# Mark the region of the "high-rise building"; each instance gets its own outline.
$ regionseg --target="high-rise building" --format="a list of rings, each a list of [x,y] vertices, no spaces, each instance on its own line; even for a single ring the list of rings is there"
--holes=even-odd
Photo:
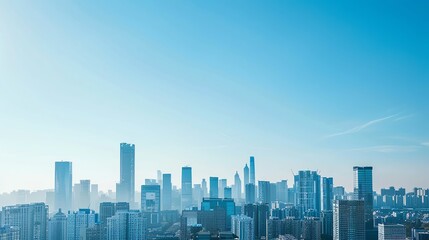
[[[209,178],[210,190],[209,188],[210,193],[210,195],[209,193],[210,198],[218,198],[219,196],[219,182],[218,177],[211,177]]]
[[[203,197],[209,197],[208,191],[207,182],[205,178],[203,178],[201,184],[202,189],[203,193]]]
[[[333,240],[365,240],[365,206],[363,200],[335,200],[333,207],[333,216],[334,220],[333,223]]]
[[[148,220],[148,223],[152,224],[156,224],[159,223],[160,219],[161,204],[160,200],[160,194],[161,190],[159,185],[142,185],[141,188],[141,210],[144,214]]]
[[[365,200],[365,216],[366,228],[368,229],[373,227],[373,181],[372,174],[373,168],[369,166],[361,167],[357,166],[353,167],[354,173],[354,200]]]
[[[329,211],[322,211],[321,214],[322,233],[322,238],[325,239],[333,239],[333,211],[331,210]]]
[[[157,184],[161,186],[163,186],[162,183],[163,174],[162,173],[160,170],[157,170]]]
[[[232,196],[232,188],[228,187],[225,187],[223,191],[224,192],[223,196],[224,194],[224,198],[230,198],[231,200]]]
[[[146,240],[146,234],[147,224],[145,219],[142,214],[136,211],[125,211],[121,212],[118,212],[113,216],[107,219],[107,240],[132,240],[137,239],[142,240]]]
[[[259,202],[264,203],[271,204],[271,183],[268,181],[258,181],[258,198]]]
[[[281,181],[276,183],[277,198],[276,200],[286,203],[288,202],[288,185],[287,180],[283,180]]]
[[[246,204],[244,207],[244,214],[247,216],[252,218],[254,223],[254,235],[255,239],[262,239],[262,238],[266,239],[267,237],[267,229],[266,225],[268,218],[269,220],[270,213],[268,204]]]
[[[250,183],[249,174],[249,168],[247,164],[246,164],[243,170],[244,182],[244,186]]]
[[[172,187],[171,174],[163,174],[162,177],[162,192],[161,196],[162,206],[162,210],[171,210],[172,208]]]
[[[295,192],[296,196],[295,198],[296,204],[298,208],[300,218],[309,217],[315,217],[319,216],[321,208],[320,207],[321,203],[320,176],[316,171],[311,171],[308,170],[304,171],[299,171],[297,175],[294,176],[295,184]]]
[[[124,202],[135,203],[134,193],[135,195],[135,144],[121,143],[120,146],[120,179],[118,184],[116,184],[116,201],[120,202]]]
[[[72,162],[67,162],[62,161],[60,162],[55,162],[55,210],[61,209],[64,213],[72,209],[72,201],[73,197],[72,192]]]
[[[182,171],[181,194],[181,207],[182,209],[186,209],[191,208],[193,204],[192,193],[192,169],[193,168],[185,166],[187,167],[182,167]]]
[[[242,190],[242,186],[240,177],[238,173],[238,171],[237,170],[234,176],[234,184],[233,195],[234,199],[238,200],[241,199]]]
[[[201,211],[219,211],[214,213],[215,214],[217,219],[221,220],[223,221],[220,221],[225,223],[225,229],[230,231],[231,227],[231,216],[235,215],[235,203],[233,199],[210,198],[204,198],[202,202],[201,203]],[[204,216],[209,217],[209,214]]]
[[[321,210],[324,211],[330,211],[332,210],[333,202],[333,178],[331,177],[323,177],[322,180],[322,201]]]
[[[402,240],[406,239],[406,230],[404,225],[398,224],[394,224],[390,225],[386,224],[378,224],[378,240]]]
[[[220,198],[224,198],[224,188],[227,187],[227,179],[221,179],[219,180],[218,191],[218,197]]]
[[[252,218],[245,215],[235,215],[233,216],[232,217],[232,224],[231,231],[236,235],[237,235],[240,240],[254,240],[254,223]]]
[[[91,209],[79,209],[79,211],[71,213],[68,214],[67,219],[67,240],[77,240],[86,239],[86,231],[87,229],[95,226],[96,222],[96,216],[95,212],[90,210]]]
[[[254,156],[250,156],[250,172],[249,179],[250,183],[255,184],[256,184],[255,175],[255,161]]]
[[[98,184],[91,184],[90,203],[90,207],[93,209],[97,212],[99,211],[99,197]]]
[[[250,184],[245,185],[245,200],[246,204],[252,204],[256,202],[256,186],[254,184],[248,183]]]
[[[90,208],[91,201],[90,194],[90,189],[91,183],[90,185],[90,180],[80,180],[79,188],[78,201],[78,208]]]
[[[2,224],[4,225],[18,228],[20,240],[27,240],[34,239],[45,240],[47,239],[48,225],[48,206],[43,203],[36,203],[32,204],[23,204],[11,206],[7,206],[2,208]]]
[[[60,210],[49,220],[48,231],[49,235],[48,240],[66,240],[67,238],[67,216]]]
[[[107,239],[107,219],[113,216],[118,212],[127,212],[130,210],[129,203],[127,202],[120,202],[116,203],[110,202],[102,202],[101,204],[100,202],[99,223],[100,224],[99,228],[101,239]]]

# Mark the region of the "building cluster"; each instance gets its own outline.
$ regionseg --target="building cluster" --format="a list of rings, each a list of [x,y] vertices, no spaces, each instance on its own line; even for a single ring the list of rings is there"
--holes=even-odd
[[[202,239],[295,239],[300,240],[351,239],[407,239],[406,224],[410,222],[415,223],[429,218],[429,214],[425,215],[423,209],[429,207],[428,190],[416,189],[411,193],[406,193],[404,189],[382,189],[380,196],[373,191],[372,166],[353,167],[354,181],[354,190],[348,194],[342,186],[334,186],[333,178],[322,176],[317,171],[305,170],[297,172],[290,187],[287,179],[276,182],[256,180],[255,159],[252,155],[243,168],[243,181],[238,171],[235,172],[232,185],[226,180],[213,175],[197,183],[193,179],[192,168],[188,166],[182,167],[180,188],[172,185],[172,174],[158,171],[157,179],[147,179],[135,192],[135,144],[120,143],[120,178],[115,191],[100,194],[97,184],[91,184],[91,180],[81,180],[73,185],[72,162],[55,162],[55,190],[45,192],[45,202],[4,206],[0,213],[0,239],[38,240],[105,240],[164,239],[179,240]],[[428,239],[429,232],[416,223],[408,234],[411,239]]]

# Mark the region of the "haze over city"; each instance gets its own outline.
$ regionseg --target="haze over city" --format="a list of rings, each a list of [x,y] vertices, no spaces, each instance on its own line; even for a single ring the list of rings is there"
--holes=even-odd
[[[155,1],[121,3],[113,2],[78,1],[54,3],[47,1],[1,1],[0,6],[0,157],[1,164],[0,193],[20,189],[54,189],[54,161],[73,161],[73,180],[90,179],[103,190],[114,189],[119,177],[119,143],[126,142],[136,144],[136,190],[149,178],[156,178],[156,170],[172,173],[173,184],[180,186],[181,166],[192,165],[195,182],[214,174],[232,182],[235,171],[241,172],[250,155],[256,158],[256,179],[275,181],[286,179],[293,182],[293,174],[303,169],[318,170],[323,176],[332,176],[337,184],[353,191],[353,166],[373,166],[374,190],[390,186],[407,188],[428,187],[429,133],[428,121],[429,59],[428,3],[420,0],[410,4],[401,1],[312,3],[285,1],[262,2],[250,1],[193,2],[171,1],[168,5]]]

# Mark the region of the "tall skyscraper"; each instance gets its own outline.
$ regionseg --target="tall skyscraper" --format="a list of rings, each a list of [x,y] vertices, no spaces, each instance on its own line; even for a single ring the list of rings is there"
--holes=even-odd
[[[91,199],[90,198],[90,189],[91,183],[90,185],[90,180],[80,180],[79,194],[78,203],[79,208],[90,208]]]
[[[244,182],[244,186],[250,183],[249,176],[249,168],[247,164],[246,164],[243,170]]]
[[[186,209],[192,207],[192,181],[192,168],[190,167],[182,167],[182,180],[181,184],[182,190],[181,188],[182,193],[181,198],[181,207],[182,209]]]
[[[299,171],[298,174],[294,176],[295,184],[295,192],[296,196],[295,200],[299,211],[300,218],[309,217],[315,217],[319,216],[321,208],[320,206],[321,204],[320,175],[315,171],[311,171],[307,170],[305,171]]]
[[[386,224],[378,224],[378,240],[402,240],[406,239],[406,229],[404,225],[398,224],[390,224],[392,225]]]
[[[331,177],[323,177],[322,180],[322,206],[321,204],[322,209],[320,210],[325,211],[330,211],[332,210],[333,202],[333,178]]]
[[[66,240],[67,238],[67,217],[60,209],[49,221],[48,229],[48,233],[49,235],[48,240]]]
[[[237,170],[234,176],[234,192],[233,190],[234,194],[233,198],[237,200],[241,199],[242,190],[242,186],[240,177],[238,173],[238,171]]]
[[[116,194],[116,200],[121,202],[125,202],[134,203],[135,201],[135,145],[126,143],[120,143],[120,181],[117,185]]]
[[[210,198],[218,198],[219,196],[219,188],[218,186],[219,182],[218,177],[210,177],[209,181],[210,187],[209,192],[210,190]]]
[[[207,182],[205,178],[203,178],[201,184],[202,189],[203,193],[203,197],[207,197],[209,196],[208,191]]]
[[[236,216],[232,216],[232,224],[231,231],[236,235],[237,235],[240,240],[254,240],[254,223],[252,218],[245,215],[234,215]]]
[[[255,161],[254,156],[250,156],[250,183],[255,184],[256,184],[255,175]]]
[[[256,186],[254,184],[248,183],[250,184],[245,185],[245,200],[246,204],[252,204],[256,202]]]
[[[19,239],[22,240],[38,239],[39,240],[47,240],[48,224],[48,206],[43,203],[35,203],[33,204],[23,204],[11,206],[7,206],[2,208],[2,224],[13,227],[17,227],[19,231]]]
[[[277,199],[278,200],[282,202],[287,203],[288,201],[288,185],[287,180],[283,180],[281,181],[276,183]]]
[[[333,234],[334,236],[333,240],[365,240],[365,210],[364,201],[358,200],[335,200],[333,207],[333,216],[334,220],[333,225],[334,230]]]
[[[219,182],[218,188],[218,192],[219,198],[223,198],[225,197],[224,194],[224,188],[227,187],[227,179],[220,179]]]
[[[269,219],[270,213],[268,204],[246,204],[244,207],[244,214],[247,216],[252,218],[254,222],[254,235],[255,239],[266,239],[267,237],[267,220]]]
[[[368,229],[373,227],[373,183],[372,172],[373,168],[369,166],[360,167],[357,166],[353,167],[354,173],[354,200],[365,200],[365,216],[366,228]]]
[[[55,162],[55,210],[61,209],[64,213],[72,209],[72,201],[73,197],[72,192],[72,162],[67,162],[62,161],[60,162]]]
[[[271,202],[271,183],[268,181],[258,181],[258,198],[259,202],[269,204],[270,206]]]
[[[160,200],[161,200],[160,194],[161,190],[159,185],[142,185],[141,188],[141,210],[142,212],[146,212],[159,213],[161,210],[161,204]]]
[[[172,206],[172,187],[171,174],[163,174],[162,177],[162,192],[161,196],[162,206],[162,210],[171,210]]]

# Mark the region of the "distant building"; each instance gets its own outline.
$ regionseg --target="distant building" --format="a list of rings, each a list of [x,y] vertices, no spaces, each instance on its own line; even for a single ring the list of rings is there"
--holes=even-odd
[[[67,216],[60,210],[49,220],[48,229],[49,236],[48,239],[51,240],[66,240],[67,238]]]
[[[323,177],[322,180],[322,201],[321,210],[324,211],[332,211],[333,203],[333,178],[331,177]]]
[[[73,197],[72,192],[72,162],[66,162],[62,161],[60,162],[55,162],[55,211],[61,209],[65,212],[72,210],[72,201]]]
[[[249,168],[247,164],[246,164],[244,168],[243,168],[244,184],[245,185],[249,184],[250,183],[249,174]]]
[[[367,166],[363,167],[353,166],[354,174],[354,200],[363,200],[365,203],[365,220],[367,229],[373,227],[373,181],[372,174],[373,168]]]
[[[218,196],[219,198],[223,198],[225,197],[224,194],[224,188],[227,187],[227,179],[219,179],[218,190]]]
[[[250,182],[248,183],[256,184],[255,171],[255,160],[254,156],[250,156],[250,173],[249,178]]]
[[[254,223],[254,235],[255,239],[267,238],[267,230],[266,225],[268,218],[269,220],[270,213],[268,204],[246,204],[244,207],[244,214],[247,216],[252,218]]]
[[[3,227],[0,227],[0,239],[3,240],[20,240],[19,230],[18,227],[5,226],[1,226]]]
[[[295,196],[296,205],[299,211],[300,218],[309,217],[315,217],[319,216],[321,208],[321,192],[320,175],[315,171],[311,171],[307,170],[305,171],[299,171],[297,175],[294,176],[295,184]]]
[[[238,173],[238,171],[237,170],[234,176],[234,185],[233,194],[233,198],[237,200],[237,201],[242,198],[242,185],[240,177]]]
[[[324,239],[333,239],[333,212],[332,210],[330,211],[322,211],[321,214],[321,218],[320,216],[322,227],[322,231],[321,231],[323,240]]]
[[[142,185],[141,188],[141,211],[144,212],[149,224],[155,224],[159,223],[160,218],[161,204],[160,194],[161,190],[159,185]]]
[[[86,237],[86,232],[87,228],[91,228],[92,227],[96,224],[96,220],[97,220],[95,212],[90,210],[91,209],[79,209],[79,211],[71,213],[68,214],[67,219],[67,240],[78,240],[85,239]]]
[[[270,189],[271,185],[269,181],[258,181],[258,201],[262,203],[272,204],[271,203],[271,193]]]
[[[232,199],[232,188],[228,187],[225,187],[223,191],[224,193],[224,198],[228,198]]]
[[[245,203],[248,204],[252,204],[256,202],[256,186],[254,184],[248,183],[250,184],[245,185]]]
[[[147,224],[145,219],[141,213],[132,211],[127,212],[117,212],[114,216],[107,219],[107,240],[133,240],[137,239],[142,240],[146,240],[146,234]]]
[[[120,181],[117,185],[116,190],[116,201],[120,202],[124,202],[135,203],[135,145],[126,143],[120,143]]]
[[[237,235],[240,240],[254,240],[254,223],[252,218],[245,215],[235,215],[233,216],[232,217],[232,224],[231,231],[236,235]]]
[[[171,210],[172,208],[172,187],[171,174],[163,174],[162,177],[162,196],[161,200],[162,204],[162,210]]]
[[[333,216],[334,220],[333,224],[334,232],[333,230],[334,240],[365,240],[365,204],[363,200],[335,200],[333,207]]]
[[[6,226],[14,227],[18,228],[20,240],[28,240],[32,239],[47,240],[48,224],[48,206],[43,203],[35,203],[33,204],[23,204],[11,206],[7,206],[2,208],[2,224]]]
[[[406,230],[404,225],[398,224],[392,225],[382,224],[378,224],[378,240],[402,240],[406,239]]]
[[[235,204],[234,200],[230,198],[230,199],[224,198],[226,199],[214,198],[204,198],[201,204],[201,211],[213,211],[217,209],[225,212],[225,229],[222,230],[230,230],[231,228],[231,216],[235,215]]]
[[[182,171],[181,192],[181,207],[182,209],[186,209],[191,208],[193,204],[192,191],[192,168],[190,167],[182,167]]]
[[[219,193],[218,195],[219,187],[219,181],[218,177],[211,177],[209,178],[210,190],[209,188],[210,194],[210,198],[219,198]]]
[[[276,200],[286,203],[288,202],[288,185],[287,180],[283,180],[281,181],[276,183],[276,194],[277,198]]]

